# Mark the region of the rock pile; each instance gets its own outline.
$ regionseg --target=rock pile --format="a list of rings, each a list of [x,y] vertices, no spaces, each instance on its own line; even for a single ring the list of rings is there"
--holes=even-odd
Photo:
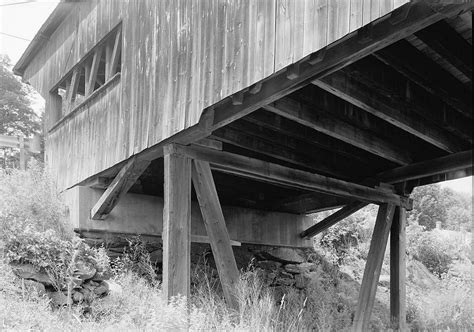
[[[44,269],[35,267],[31,264],[10,264],[15,275],[23,279],[27,289],[35,291],[40,295],[48,296],[51,300],[51,303],[56,306],[68,305],[68,295],[70,293],[71,303],[79,303],[90,304],[95,298],[102,297],[108,294],[111,289],[117,290],[117,285],[108,279],[111,277],[110,273],[102,270],[90,263],[84,261],[80,261],[75,263],[75,268],[70,277],[66,278],[66,285],[58,285]]]

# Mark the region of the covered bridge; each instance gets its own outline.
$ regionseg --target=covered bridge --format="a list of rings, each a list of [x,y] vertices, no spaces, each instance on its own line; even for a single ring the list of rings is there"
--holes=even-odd
[[[409,194],[415,186],[472,175],[472,11],[474,4],[470,1],[326,0],[205,0],[62,1],[48,18],[13,70],[46,98],[46,161],[68,201],[72,221],[78,230],[145,234],[162,237],[164,250],[163,265],[163,288],[165,296],[189,295],[190,241],[210,242],[228,303],[233,306],[232,288],[238,276],[231,245],[237,242],[299,247],[311,247],[311,237],[371,202],[380,206],[354,321],[354,330],[365,330],[370,316],[387,240],[391,233],[391,312],[394,328],[403,328],[405,317],[405,212],[411,205]],[[339,207],[343,209],[314,226],[308,213]]]

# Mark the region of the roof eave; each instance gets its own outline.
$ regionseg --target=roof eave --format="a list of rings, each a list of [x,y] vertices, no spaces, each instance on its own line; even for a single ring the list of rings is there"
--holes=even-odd
[[[23,76],[26,68],[34,57],[42,47],[44,47],[51,36],[61,24],[70,11],[72,6],[71,2],[76,2],[73,0],[61,0],[42,26],[41,27],[20,58],[13,68],[13,71],[16,75]]]

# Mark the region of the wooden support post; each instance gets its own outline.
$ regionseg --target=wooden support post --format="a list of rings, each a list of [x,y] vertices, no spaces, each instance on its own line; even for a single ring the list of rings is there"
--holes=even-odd
[[[391,228],[390,243],[390,302],[391,324],[392,329],[399,331],[404,331],[406,328],[406,255],[405,251],[406,247],[406,235],[405,231],[406,223],[406,210],[401,207],[397,207],[395,211]]]
[[[20,158],[20,170],[26,170],[26,154],[24,136],[21,136],[23,135],[19,136],[19,140]]]
[[[136,158],[131,158],[127,163],[120,171],[118,174],[98,201],[91,210],[91,219],[105,219],[116,205],[121,197],[128,192],[129,189],[133,186],[140,176],[150,164],[150,161],[137,161]]]
[[[373,233],[362,282],[359,295],[357,307],[352,328],[353,331],[367,331],[375,299],[376,291],[384,257],[385,251],[395,209],[395,205],[385,203],[380,205]]]
[[[193,160],[192,179],[201,210],[205,226],[210,242],[226,301],[228,306],[236,310],[238,309],[238,302],[236,297],[234,291],[239,279],[239,273],[232,248],[230,238],[226,226],[224,218],[209,164],[206,162]]]
[[[162,235],[163,243],[163,282],[162,287],[164,299],[169,300],[171,297],[180,295],[189,298],[190,292],[190,265],[191,197],[191,159],[184,155],[177,153],[173,144],[164,147],[164,198],[163,221],[163,231]]]

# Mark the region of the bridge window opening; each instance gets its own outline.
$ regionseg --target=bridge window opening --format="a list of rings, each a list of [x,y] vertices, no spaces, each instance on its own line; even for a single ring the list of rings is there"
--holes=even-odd
[[[69,73],[50,91],[53,125],[63,117],[70,113],[88,99],[92,97],[96,91],[116,77],[121,71],[121,46],[122,42],[121,27],[120,25],[115,28],[105,37],[76,65],[69,71]]]

